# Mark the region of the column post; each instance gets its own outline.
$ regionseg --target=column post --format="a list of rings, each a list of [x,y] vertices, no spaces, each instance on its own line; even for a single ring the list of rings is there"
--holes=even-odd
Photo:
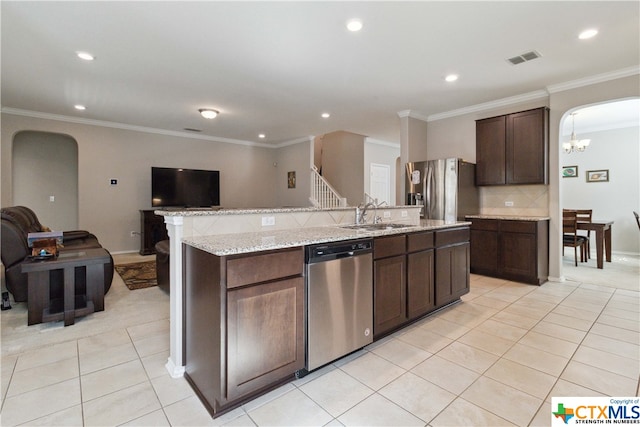
[[[166,216],[164,217],[170,241],[170,349],[170,354],[167,362],[165,366],[172,378],[182,377],[185,371],[185,362],[183,359],[183,294],[182,271],[182,249],[183,227],[184,218],[181,216]]]

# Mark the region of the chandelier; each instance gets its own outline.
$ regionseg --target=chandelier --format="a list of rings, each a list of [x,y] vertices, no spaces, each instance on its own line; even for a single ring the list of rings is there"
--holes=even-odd
[[[590,139],[585,139],[579,140],[575,132],[575,115],[578,113],[571,113],[572,119],[572,132],[569,141],[563,143],[562,146],[565,152],[565,153],[569,154],[573,152],[583,152],[588,147],[590,143]]]

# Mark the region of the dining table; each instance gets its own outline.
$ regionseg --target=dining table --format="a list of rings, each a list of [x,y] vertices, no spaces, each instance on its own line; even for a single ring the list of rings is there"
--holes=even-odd
[[[603,269],[604,263],[604,258],[606,255],[606,261],[611,263],[611,228],[614,221],[602,220],[593,220],[590,222],[577,222],[577,230],[590,230],[595,232],[596,240],[596,253],[597,269]]]

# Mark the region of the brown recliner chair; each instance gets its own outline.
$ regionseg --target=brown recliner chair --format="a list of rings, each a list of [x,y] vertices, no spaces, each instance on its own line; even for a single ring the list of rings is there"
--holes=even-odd
[[[16,302],[27,302],[28,294],[27,275],[21,272],[21,264],[30,256],[31,252],[27,245],[27,235],[31,232],[40,232],[44,230],[37,217],[31,209],[21,206],[0,208],[1,227],[0,232],[0,256],[5,269],[6,286]],[[102,248],[96,236],[84,230],[63,232],[63,247],[60,252],[96,248]],[[50,273],[51,297],[63,296],[63,271],[53,269]],[[86,288],[84,267],[78,267],[75,272],[76,294],[85,293]],[[111,254],[109,263],[105,268],[105,295],[110,288],[114,272]]]
[[[170,292],[170,270],[169,266],[170,258],[170,249],[169,240],[163,240],[155,243],[156,257],[156,275],[158,286],[159,288],[168,293]]]

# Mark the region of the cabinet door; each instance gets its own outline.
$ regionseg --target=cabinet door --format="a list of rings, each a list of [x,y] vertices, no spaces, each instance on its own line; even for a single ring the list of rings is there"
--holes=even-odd
[[[506,166],[506,184],[548,184],[548,158],[547,154],[548,150],[546,118],[546,108],[531,110],[507,115]]]
[[[469,291],[469,257],[470,247],[469,243],[465,243],[458,245],[440,248],[436,249],[435,292],[435,296],[436,306],[442,306],[457,299]]]
[[[304,278],[299,277],[290,279],[230,290],[227,294],[227,385],[227,398],[231,400],[268,386],[293,374],[304,367]]]
[[[506,232],[500,232],[500,251],[499,268],[502,274],[512,276],[516,276],[530,280],[534,280],[537,276],[537,239],[535,234],[530,234]]]
[[[496,185],[505,184],[506,180],[505,160],[506,130],[506,116],[499,116],[497,117],[476,121],[476,185]]]
[[[402,324],[407,321],[406,306],[407,297],[406,294],[406,256],[402,255],[374,261],[374,338]]]
[[[434,278],[434,250],[426,250],[416,253],[412,253],[407,256],[407,289],[408,315],[409,319],[414,319],[427,313],[435,307]]]
[[[473,273],[480,274],[495,274],[498,270],[498,235],[497,231],[477,230],[472,228],[471,232],[470,247],[470,266]]]

